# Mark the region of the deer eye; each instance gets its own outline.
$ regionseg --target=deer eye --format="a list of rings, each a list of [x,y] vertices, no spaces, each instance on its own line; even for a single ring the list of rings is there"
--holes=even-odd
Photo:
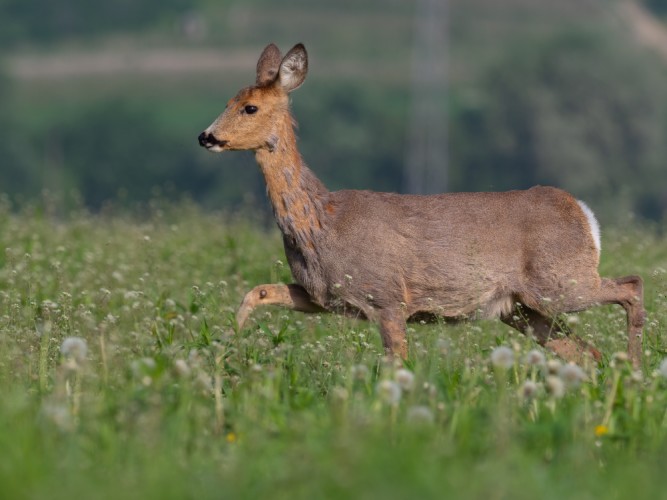
[[[258,108],[256,106],[252,105],[246,105],[244,108],[245,113],[249,114],[253,114],[257,112],[258,110]]]

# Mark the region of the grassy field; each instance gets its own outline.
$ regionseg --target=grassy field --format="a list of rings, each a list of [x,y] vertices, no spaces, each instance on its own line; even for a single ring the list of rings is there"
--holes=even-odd
[[[234,332],[233,313],[244,292],[256,284],[290,280],[277,231],[261,232],[255,222],[203,212],[190,203],[153,203],[141,217],[110,213],[94,216],[82,211],[56,215],[48,202],[12,213],[5,201],[0,202],[0,478],[0,498],[427,498],[667,498],[663,459],[667,450],[667,365],[663,365],[667,316],[667,241],[648,230],[609,230],[603,235],[604,275],[641,274],[645,280],[648,313],[643,370],[634,374],[619,351],[625,350],[625,320],[621,308],[600,308],[565,319],[607,355],[601,366],[564,367],[532,342],[498,322],[421,326],[409,330],[411,358],[402,369],[383,358],[376,326],[334,316],[308,316],[276,309],[257,310],[246,330]]]

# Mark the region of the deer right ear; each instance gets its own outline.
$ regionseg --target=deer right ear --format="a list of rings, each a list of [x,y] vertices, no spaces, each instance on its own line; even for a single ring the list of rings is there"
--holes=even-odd
[[[300,86],[305,79],[308,68],[308,59],[306,50],[303,44],[297,44],[288,52],[281,62],[279,70],[277,84],[286,92],[291,92]]]
[[[265,48],[260,57],[257,64],[257,68],[256,85],[261,86],[267,85],[274,81],[276,78],[282,58],[280,51],[277,46],[272,43]]]

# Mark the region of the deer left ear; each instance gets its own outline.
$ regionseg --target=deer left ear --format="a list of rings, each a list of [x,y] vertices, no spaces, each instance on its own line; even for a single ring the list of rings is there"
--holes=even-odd
[[[280,51],[277,46],[273,44],[269,44],[262,53],[258,61],[256,69],[256,85],[261,86],[267,85],[275,80],[282,58]]]
[[[288,52],[281,62],[278,74],[277,85],[282,88],[285,92],[291,92],[300,86],[305,80],[308,68],[308,59],[306,50],[303,44],[297,44]]]

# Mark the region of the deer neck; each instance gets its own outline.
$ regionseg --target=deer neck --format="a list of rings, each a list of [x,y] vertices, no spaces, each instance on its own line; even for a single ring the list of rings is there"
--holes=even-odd
[[[256,150],[256,157],[266,181],[268,197],[271,203],[278,226],[288,241],[305,253],[315,250],[315,239],[326,223],[324,206],[327,190],[315,175],[305,164],[298,151],[291,117],[288,116],[278,124],[269,144],[262,148]]]

